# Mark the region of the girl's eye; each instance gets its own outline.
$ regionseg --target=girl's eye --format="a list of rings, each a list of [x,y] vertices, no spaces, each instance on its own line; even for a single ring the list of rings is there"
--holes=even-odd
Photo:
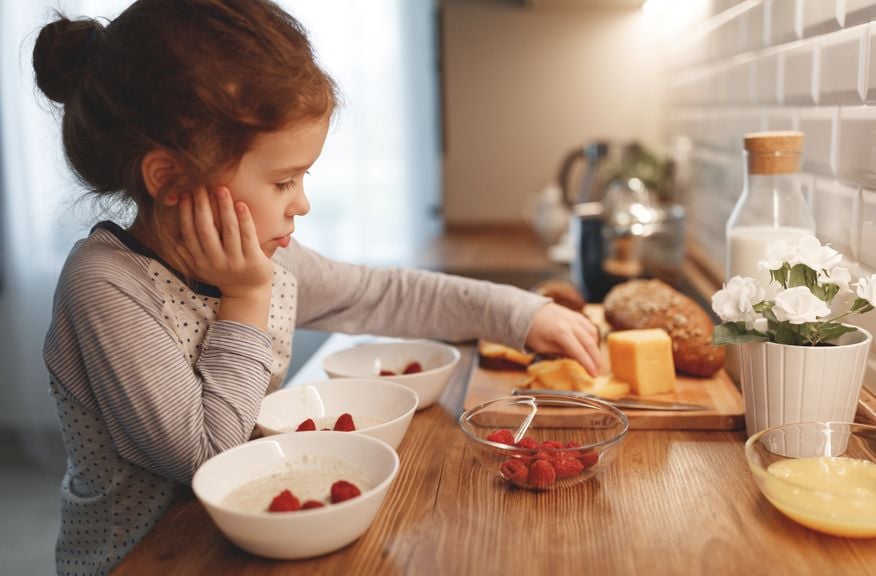
[[[275,183],[275,185],[278,189],[282,191],[286,191],[290,189],[295,187],[296,183],[295,177],[281,182]],[[309,171],[305,171],[305,174],[309,174]]]
[[[294,187],[296,182],[294,178],[290,178],[290,179],[285,181],[276,183],[275,185],[278,189],[282,191],[286,191]]]

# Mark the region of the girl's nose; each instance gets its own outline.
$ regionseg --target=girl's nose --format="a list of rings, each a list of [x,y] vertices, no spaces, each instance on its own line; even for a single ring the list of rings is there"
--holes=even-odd
[[[285,216],[290,217],[306,215],[310,210],[310,204],[303,189],[300,190],[300,193],[294,194],[291,200],[285,211]]]

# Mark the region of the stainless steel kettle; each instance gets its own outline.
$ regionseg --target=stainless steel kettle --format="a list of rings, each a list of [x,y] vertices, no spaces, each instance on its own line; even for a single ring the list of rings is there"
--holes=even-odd
[[[679,205],[658,205],[639,178],[613,180],[607,187],[602,202],[581,202],[573,206],[570,223],[570,233],[573,251],[572,276],[582,294],[591,302],[601,302],[609,290],[615,285],[634,278],[645,277],[659,278],[671,284],[679,284],[684,253],[684,209]]]
[[[600,200],[602,196],[602,191],[608,180],[608,171],[610,144],[605,141],[595,141],[582,147],[573,149],[564,158],[561,163],[558,176],[558,183],[562,191],[562,197],[570,208],[576,203],[596,201]]]

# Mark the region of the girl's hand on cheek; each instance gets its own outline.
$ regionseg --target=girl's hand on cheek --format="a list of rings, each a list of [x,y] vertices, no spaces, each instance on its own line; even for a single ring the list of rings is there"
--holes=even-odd
[[[183,194],[179,202],[179,221],[182,240],[178,247],[179,254],[199,280],[215,285],[222,291],[224,297],[240,298],[269,292],[273,275],[273,266],[270,259],[261,250],[253,220],[247,206],[242,203],[235,204],[228,189],[224,187],[217,188],[211,196],[203,186],[191,194]]]
[[[539,310],[534,317],[526,342],[527,346],[538,352],[563,354],[576,360],[595,378],[601,369],[601,355],[599,349],[599,336],[597,328],[582,314],[553,303],[548,303]]]

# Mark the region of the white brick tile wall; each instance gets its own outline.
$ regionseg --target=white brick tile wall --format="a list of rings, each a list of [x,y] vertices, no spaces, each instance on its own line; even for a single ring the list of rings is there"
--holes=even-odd
[[[861,25],[823,36],[818,41],[820,45],[819,71],[817,80],[820,85],[818,92],[818,104],[860,105],[866,97],[866,69],[863,64],[868,57],[866,50],[869,44],[869,25]]]
[[[799,113],[798,127],[804,134],[803,169],[818,174],[831,175],[837,173],[837,161],[836,148],[839,108],[822,108],[802,108]]]
[[[741,24],[744,30],[745,37],[744,46],[744,50],[748,52],[761,49],[766,46],[764,24],[764,7],[763,3],[759,3],[742,13],[741,18]]]
[[[862,69],[865,76],[864,82],[866,87],[865,100],[869,103],[876,101],[876,57],[873,53],[876,48],[876,39],[873,38],[876,36],[876,23],[871,23],[868,25],[867,42],[865,48],[865,60],[861,62]]]
[[[844,26],[849,26],[869,21],[876,18],[876,0],[845,0],[844,21]]]
[[[802,5],[801,0],[767,0],[768,17],[770,22],[770,43],[773,45],[786,43],[795,40],[800,37],[800,33],[802,25],[802,10],[798,10],[798,4]]]
[[[782,104],[803,104],[810,105],[817,102],[816,81],[814,77],[815,67],[815,61],[818,45],[814,44],[804,43],[788,51],[781,53],[783,82],[782,95]]]
[[[765,105],[775,104],[780,102],[779,63],[779,56],[778,52],[773,52],[757,57],[754,63],[755,69],[755,80],[756,84],[754,88],[757,102]]]
[[[689,36],[686,46],[698,46],[695,56],[688,47],[675,53],[671,63],[674,76],[685,79],[673,82],[669,91],[667,138],[683,134],[690,137],[693,145],[688,168],[690,188],[685,197],[689,237],[723,269],[726,220],[742,189],[742,136],[746,131],[799,129],[805,133],[803,166],[799,181],[815,218],[818,237],[842,251],[855,277],[876,270],[876,37],[876,0],[747,0],[744,6],[734,0],[710,0],[710,10],[699,15],[702,20],[688,28]],[[871,354],[868,382],[876,393],[876,352]],[[876,333],[876,312],[861,322]],[[673,9],[690,14],[688,2],[678,2]]]
[[[837,151],[837,174],[845,179],[856,180],[866,184],[876,185],[876,107],[852,107],[840,109],[839,144]]]
[[[822,242],[829,243],[846,257],[854,257],[852,246],[856,246],[857,231],[849,224],[856,221],[857,217],[859,188],[855,186],[848,186],[831,179],[825,179],[816,177],[814,183],[814,207],[816,226],[816,235]]]
[[[807,37],[832,31],[837,30],[842,27],[840,8],[836,0],[805,0],[802,5],[802,22],[803,36]]]
[[[778,131],[799,130],[798,113],[795,108],[777,108],[768,109],[766,112],[766,123],[765,130]]]
[[[860,261],[867,266],[876,270],[876,250],[872,249],[876,244],[876,190],[862,189],[861,194],[861,216],[860,239]]]

